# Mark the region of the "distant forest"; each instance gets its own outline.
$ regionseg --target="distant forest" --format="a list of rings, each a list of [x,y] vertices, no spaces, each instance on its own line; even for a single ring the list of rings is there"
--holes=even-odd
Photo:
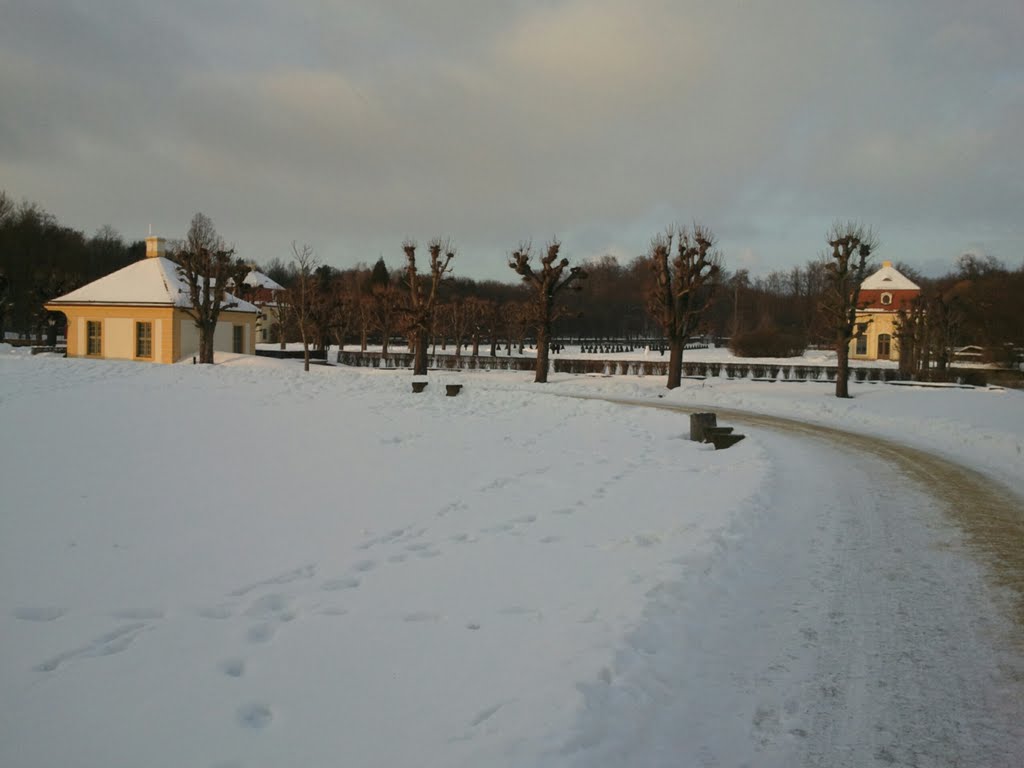
[[[109,226],[100,227],[92,237],[63,225],[36,203],[18,202],[0,190],[0,339],[7,332],[42,338],[49,320],[42,303],[145,257],[144,241],[126,241]],[[713,285],[704,288],[701,333],[709,338],[728,343],[741,354],[766,355],[798,354],[810,346],[833,347],[832,331],[820,312],[828,260],[823,240],[821,253],[810,255],[805,265],[754,277],[744,269],[728,270],[727,255],[720,255]],[[946,358],[957,347],[973,344],[984,348],[987,361],[1015,363],[1024,347],[1024,316],[1019,303],[1024,293],[1024,264],[1014,269],[993,257],[963,254],[944,277],[929,279],[893,258],[896,268],[923,288],[918,319],[927,318],[926,343],[936,359]],[[650,252],[623,263],[608,254],[580,262],[587,276],[561,298],[552,336],[558,341],[660,340],[663,331],[652,309],[655,275]],[[312,276],[318,299],[315,339],[319,345],[335,343],[381,344],[385,337],[403,336],[402,306],[408,297],[402,243],[396,243],[393,264],[384,259],[342,270],[319,264]],[[521,344],[532,335],[531,308],[535,293],[510,269],[508,283],[459,277],[457,253],[449,276],[441,283],[432,334],[444,340],[499,339]],[[289,289],[299,278],[298,265],[287,257],[254,267]],[[286,325],[279,331],[293,341],[293,330]]]

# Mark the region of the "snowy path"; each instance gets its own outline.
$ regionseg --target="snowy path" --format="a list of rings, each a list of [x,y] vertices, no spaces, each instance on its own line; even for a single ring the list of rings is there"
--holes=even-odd
[[[570,750],[574,765],[825,766],[1019,766],[1024,758],[1024,631],[1006,618],[1020,606],[989,584],[994,581],[1020,586],[1020,548],[985,544],[1020,542],[1020,502],[973,473],[922,453],[818,427],[733,412],[724,414],[729,423],[745,422],[774,433],[759,435],[773,466],[749,527],[699,574],[663,591],[647,608],[647,622],[632,633],[621,656],[628,670],[615,685],[587,687],[588,706]]]

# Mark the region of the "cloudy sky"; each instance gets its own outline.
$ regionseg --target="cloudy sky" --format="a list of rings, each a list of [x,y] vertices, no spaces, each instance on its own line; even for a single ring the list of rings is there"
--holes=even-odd
[[[878,231],[880,255],[939,274],[967,249],[992,254],[1017,267],[1024,254],[1024,3],[1019,0],[775,0],[771,2],[616,0],[288,0],[0,0],[0,190],[41,204],[63,223],[90,233],[108,223],[130,240],[154,233],[180,238],[196,210],[206,213],[241,256],[259,262],[288,257],[292,240],[312,244],[323,261],[342,267],[384,256],[391,267],[400,264],[402,240],[449,236],[458,247],[457,274],[511,280],[506,254],[525,238],[541,244],[557,235],[572,259],[638,255],[666,225],[699,220],[717,233],[727,268],[749,268],[756,274],[804,263],[822,251],[824,231],[835,218],[859,220]]]

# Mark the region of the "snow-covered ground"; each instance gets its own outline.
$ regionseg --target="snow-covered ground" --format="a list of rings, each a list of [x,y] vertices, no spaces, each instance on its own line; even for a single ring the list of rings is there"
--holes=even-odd
[[[886,711],[890,733],[852,704],[826,707],[836,691],[865,684],[874,667],[847,668],[870,636],[898,669],[903,646],[859,630],[871,604],[903,590],[899,607],[939,619],[943,604],[955,602],[972,635],[945,639],[971,718],[982,712],[999,750],[986,753],[970,723],[934,733],[954,747],[992,766],[1022,755],[1019,658],[991,638],[1020,633],[952,524],[910,487],[856,491],[865,478],[884,476],[876,461],[844,485],[830,482],[850,457],[791,438],[753,431],[737,446],[721,453],[688,441],[685,415],[563,396],[580,395],[769,412],[910,442],[961,461],[1023,493],[1024,395],[1010,390],[925,389],[850,383],[855,400],[837,401],[825,383],[692,381],[669,393],[660,378],[555,376],[543,387],[523,373],[432,373],[426,392],[411,394],[409,372],[358,370],[232,355],[216,366],[158,366],[28,355],[0,345],[0,765],[9,766],[788,765],[798,755],[816,765],[853,765],[865,747],[878,764],[942,765],[902,753],[898,724],[932,734],[918,688],[903,713]],[[876,512],[897,551],[863,551],[880,575],[919,562],[933,581],[908,572],[889,593],[866,581],[837,609],[828,574],[856,555],[857,522]],[[459,397],[445,397],[445,382],[465,384]],[[831,630],[854,640],[825,644]],[[963,714],[951,705],[945,724]]]

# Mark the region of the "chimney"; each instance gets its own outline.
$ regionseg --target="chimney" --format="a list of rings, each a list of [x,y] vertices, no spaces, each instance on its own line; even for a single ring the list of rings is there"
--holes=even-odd
[[[882,267],[885,268],[891,268],[892,266],[892,262],[887,260],[882,262]]]
[[[165,238],[150,235],[145,239],[146,247],[146,258],[154,258],[163,257],[165,254]]]

